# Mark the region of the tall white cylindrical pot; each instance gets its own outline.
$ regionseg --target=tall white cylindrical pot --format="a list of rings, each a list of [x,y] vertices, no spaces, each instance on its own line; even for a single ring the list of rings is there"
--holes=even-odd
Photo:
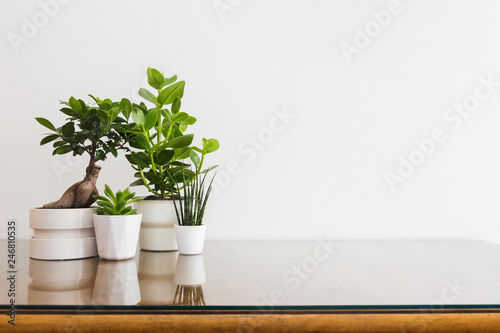
[[[201,254],[203,251],[204,242],[206,230],[206,224],[194,226],[187,226],[175,225],[175,231],[178,245],[178,249],[180,254],[188,255],[192,255]]]
[[[97,248],[94,227],[92,217],[97,208],[48,209],[35,208],[29,210],[29,225],[33,230],[33,237],[29,239],[30,247],[30,257],[35,259],[52,260],[78,259],[83,258],[92,257],[97,255]]]
[[[97,242],[98,251],[101,258],[109,260],[120,260],[129,259],[135,256],[138,242],[142,215],[140,214],[126,215],[100,215],[94,214],[94,223]]]
[[[146,199],[141,201],[134,203],[134,207],[143,215],[141,227],[139,244],[141,249],[151,251],[173,251],[177,250],[177,244],[175,235],[174,226],[177,222],[177,218],[173,201],[169,199]]]

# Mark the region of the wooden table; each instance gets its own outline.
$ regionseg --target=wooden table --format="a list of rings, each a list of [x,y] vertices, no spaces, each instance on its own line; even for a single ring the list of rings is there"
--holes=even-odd
[[[177,332],[197,331],[202,332],[288,332],[489,332],[500,331],[500,246],[482,241],[207,241],[202,256],[182,256],[174,252],[155,252],[139,251],[135,258],[125,261],[107,261],[94,258],[65,261],[41,261],[28,258],[28,241],[17,241],[15,273],[7,266],[7,250],[0,265],[6,277],[0,284],[0,297],[3,315],[0,321],[0,331],[14,331],[14,326],[8,323],[11,299],[15,301],[15,331],[24,332],[50,331],[57,332],[150,332],[154,331]],[[15,279],[15,297],[9,297],[10,280],[13,275]],[[1,241],[0,248],[7,249],[7,241]]]

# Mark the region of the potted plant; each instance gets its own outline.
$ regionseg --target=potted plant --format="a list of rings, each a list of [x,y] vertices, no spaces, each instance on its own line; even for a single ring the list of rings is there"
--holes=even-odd
[[[126,131],[131,135],[129,146],[135,150],[126,156],[136,173],[137,180],[130,186],[145,186],[150,195],[136,205],[137,211],[143,214],[143,221],[140,234],[140,249],[155,251],[171,251],[177,249],[174,227],[176,220],[176,216],[173,201],[175,194],[176,184],[186,179],[191,180],[200,173],[208,171],[202,169],[206,155],[215,151],[220,147],[217,139],[203,139],[201,148],[192,145],[194,134],[184,134],[188,127],[196,122],[195,118],[180,110],[185,85],[185,81],[177,81],[177,75],[167,79],[156,69],[148,68],[147,73],[149,85],[156,90],[156,94],[142,87],[139,91],[139,95],[154,106],[148,108],[144,103],[138,104],[133,104],[131,114],[133,123],[128,124]],[[195,164],[196,170],[192,171],[185,167]]]
[[[174,206],[176,213],[178,224],[175,225],[175,232],[178,245],[179,254],[193,255],[202,253],[206,229],[206,224],[203,224],[203,219],[206,207],[212,188],[214,176],[205,190],[205,184],[207,173],[202,175],[198,174],[189,184],[185,178],[183,184],[182,197],[178,200],[174,201]],[[181,189],[177,191],[180,196]]]
[[[92,216],[95,212],[95,208],[90,208],[95,200],[93,196],[98,194],[96,183],[101,167],[95,163],[105,160],[110,154],[116,157],[119,150],[129,150],[126,146],[130,135],[123,130],[131,111],[131,102],[125,99],[120,102],[113,102],[109,99],[101,100],[90,95],[97,105],[93,106],[86,105],[83,100],[71,97],[68,102],[60,102],[65,106],[59,110],[68,116],[66,123],[57,129],[49,120],[40,117],[36,118],[39,123],[51,131],[41,140],[40,145],[51,143],[54,149],[52,155],[60,155],[71,153],[75,156],[86,154],[90,157],[84,179],[72,185],[67,189],[59,200],[43,205],[43,207],[30,210],[30,226],[34,231],[33,236],[30,240],[30,257],[38,259],[75,259],[96,256],[97,250]],[[125,119],[119,116],[124,115]]]
[[[142,214],[137,214],[136,210],[132,208],[131,204],[142,200],[142,198],[133,198],[135,194],[130,192],[128,188],[123,191],[118,191],[115,195],[108,185],[105,185],[105,196],[94,195],[94,198],[98,200],[97,203],[98,207],[93,217],[99,256],[104,259],[113,260],[121,260],[131,258],[135,256],[138,242]]]

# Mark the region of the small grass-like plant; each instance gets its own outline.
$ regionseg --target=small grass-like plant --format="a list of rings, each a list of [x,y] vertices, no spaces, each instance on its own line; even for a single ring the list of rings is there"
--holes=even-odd
[[[115,195],[108,185],[105,185],[105,193],[106,197],[98,195],[94,195],[94,197],[97,201],[97,205],[99,206],[96,211],[98,215],[132,215],[138,212],[130,206],[131,203],[140,201],[144,198],[134,198],[135,194],[134,192],[130,192],[128,188],[123,191],[119,190]]]
[[[212,188],[212,186],[215,176],[213,176],[207,188],[205,188],[207,174],[206,172],[196,176],[191,180],[183,178],[183,188],[177,188],[175,192],[180,196],[178,200],[174,200],[174,205],[179,225],[186,226],[197,226],[202,225],[205,210]]]

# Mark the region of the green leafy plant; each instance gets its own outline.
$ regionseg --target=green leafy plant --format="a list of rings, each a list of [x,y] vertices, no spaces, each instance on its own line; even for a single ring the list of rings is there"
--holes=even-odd
[[[105,185],[105,196],[96,195],[92,196],[97,200],[98,207],[96,213],[99,215],[132,215],[138,212],[130,206],[133,202],[137,202],[142,200],[144,198],[134,198],[135,193],[129,191],[129,188],[125,189],[123,192],[119,190],[115,195],[108,185]]]
[[[124,98],[121,102],[114,102],[108,99],[102,100],[93,96],[89,95],[96,102],[95,106],[88,105],[82,100],[71,97],[68,102],[60,102],[65,106],[59,110],[68,116],[65,124],[57,128],[47,119],[40,117],[35,118],[39,123],[51,131],[41,140],[40,145],[45,145],[52,142],[53,150],[52,155],[74,154],[72,156],[87,154],[89,158],[89,162],[84,179],[68,188],[61,198],[57,201],[44,205],[43,208],[80,208],[89,207],[96,200],[91,196],[97,194],[96,181],[101,168],[95,163],[105,160],[110,154],[116,157],[119,150],[130,151],[126,145],[131,135],[123,130],[132,109],[131,102]],[[125,118],[120,117],[122,114]]]
[[[175,190],[179,198],[173,201],[179,225],[188,226],[196,226],[202,224],[206,206],[212,189],[212,186],[215,175],[212,178],[207,188],[205,188],[205,184],[207,173],[197,176],[189,183],[186,178],[183,181],[183,188]]]
[[[145,186],[153,197],[164,198],[170,197],[178,188],[174,185],[187,179],[188,183],[198,175],[210,170],[202,170],[205,156],[219,149],[219,142],[215,139],[203,139],[201,148],[192,145],[194,134],[184,134],[188,127],[196,122],[196,118],[180,110],[185,85],[185,81],[177,81],[177,75],[165,79],[164,74],[155,69],[147,68],[148,84],[157,91],[154,93],[144,88],[139,89],[139,95],[148,102],[153,104],[153,108],[148,108],[144,103],[132,105],[131,116],[133,122],[124,127],[124,131],[131,135],[129,145],[136,150],[125,156],[136,171],[135,175],[138,179],[129,186]],[[194,171],[186,168],[191,165],[192,161],[195,167]],[[185,163],[188,158],[191,162]]]

